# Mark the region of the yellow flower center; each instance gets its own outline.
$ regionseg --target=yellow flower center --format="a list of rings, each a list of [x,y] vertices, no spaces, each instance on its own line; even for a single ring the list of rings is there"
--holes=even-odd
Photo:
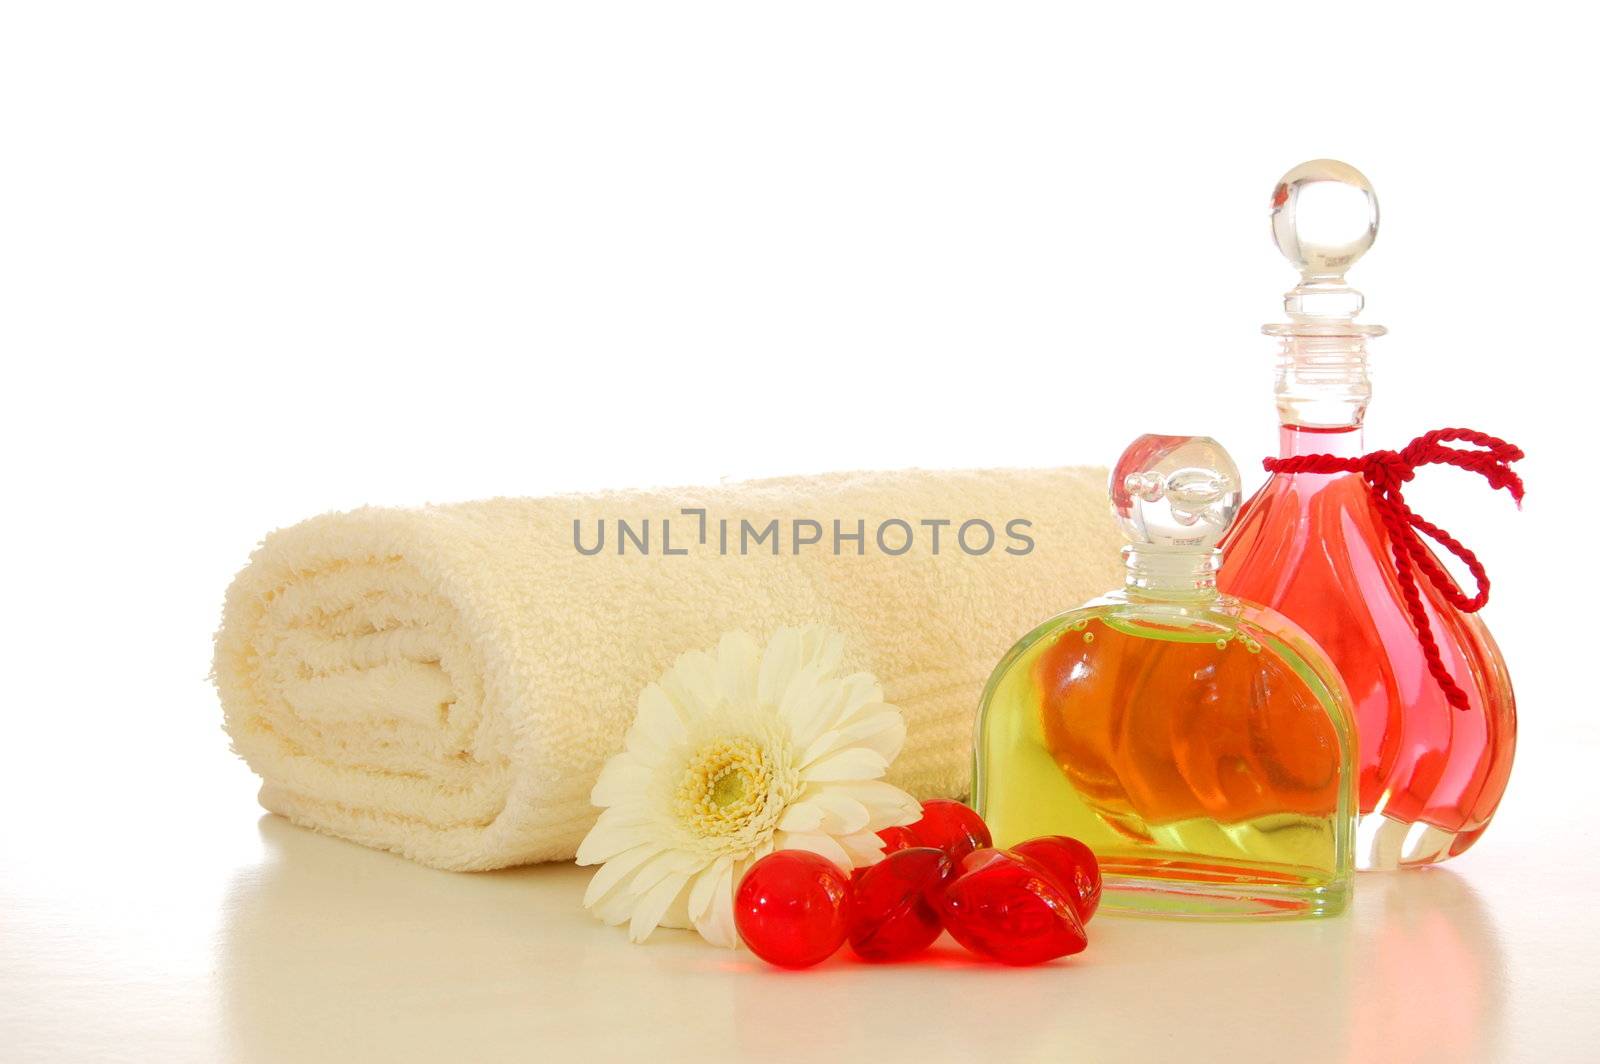
[[[761,814],[766,805],[773,773],[770,759],[765,749],[752,738],[719,739],[703,747],[692,757],[679,788],[675,805],[678,817],[697,836],[723,836],[737,833]]]

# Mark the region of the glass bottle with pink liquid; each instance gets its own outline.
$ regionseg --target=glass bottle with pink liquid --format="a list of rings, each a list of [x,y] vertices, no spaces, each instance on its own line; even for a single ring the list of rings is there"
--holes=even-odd
[[[1467,698],[1465,708],[1452,707],[1430,668],[1406,602],[1389,537],[1361,472],[1274,474],[1248,503],[1226,537],[1219,585],[1224,592],[1271,606],[1298,624],[1316,640],[1340,672],[1354,705],[1359,746],[1357,866],[1374,870],[1435,863],[1467,850],[1487,828],[1506,786],[1514,752],[1516,726],[1513,690],[1499,649],[1478,616],[1457,610],[1427,579],[1416,583],[1442,665]],[[1272,201],[1274,234],[1281,252],[1301,271],[1301,283],[1284,296],[1288,322],[1263,327],[1281,342],[1276,391],[1282,457],[1322,453],[1351,458],[1363,454],[1362,421],[1371,393],[1365,344],[1385,329],[1355,322],[1365,300],[1345,283],[1345,271],[1372,245],[1379,215],[1373,188],[1363,175],[1343,162],[1316,160],[1292,169],[1277,185]]]

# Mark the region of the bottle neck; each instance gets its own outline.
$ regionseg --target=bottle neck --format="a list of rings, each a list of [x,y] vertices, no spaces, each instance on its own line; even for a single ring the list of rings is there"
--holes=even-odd
[[[1303,325],[1269,326],[1268,331],[1281,338],[1275,392],[1280,424],[1310,430],[1339,430],[1360,429],[1371,394],[1371,382],[1368,372],[1365,328],[1352,325],[1315,327]]]
[[[1219,596],[1215,577],[1221,565],[1222,552],[1214,548],[1179,548],[1129,545],[1122,549],[1125,568],[1125,590],[1130,598],[1153,599],[1192,602],[1210,601]]]
[[[1286,458],[1308,455],[1330,455],[1342,458],[1356,458],[1365,453],[1363,427],[1359,421],[1353,425],[1330,428],[1316,428],[1291,424],[1280,424],[1279,439],[1280,443],[1279,457]]]

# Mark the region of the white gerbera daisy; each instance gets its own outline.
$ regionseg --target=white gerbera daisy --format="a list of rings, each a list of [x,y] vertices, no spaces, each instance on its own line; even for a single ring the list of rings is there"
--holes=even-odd
[[[749,635],[726,634],[715,652],[686,652],[663,677],[643,690],[624,751],[605,764],[590,799],[605,810],[578,850],[578,865],[599,864],[583,903],[609,925],[630,921],[630,939],[643,942],[657,926],[693,927],[712,944],[734,947],[733,898],[735,887],[751,863],[776,849],[806,849],[847,868],[875,863],[883,857],[878,829],[915,822],[922,814],[915,798],[880,779],[904,743],[905,722],[898,708],[884,703],[879,684],[867,673],[836,677],[845,639],[824,627],[780,628],[763,654]]]

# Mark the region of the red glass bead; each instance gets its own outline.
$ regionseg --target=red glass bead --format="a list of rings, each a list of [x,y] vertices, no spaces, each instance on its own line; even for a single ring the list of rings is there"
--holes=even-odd
[[[901,826],[891,826],[878,831],[877,835],[884,843],[884,854],[888,854],[909,848],[923,845],[909,827]]]
[[[849,876],[830,861],[807,851],[781,850],[759,859],[746,873],[735,895],[735,923],[742,940],[757,956],[770,963],[789,968],[804,968],[830,957],[845,941],[849,928]]]
[[[1058,884],[1053,876],[1028,859],[1003,850],[980,849],[963,859],[961,874],[940,893],[940,909],[945,927],[959,943],[976,953],[1012,965],[1029,965],[1080,952],[1088,940],[1067,889]]]
[[[854,882],[849,937],[852,949],[863,958],[876,961],[898,960],[924,949],[939,937],[943,928],[936,900],[945,883],[955,876],[955,866],[943,851],[932,847],[914,847],[896,851],[877,864],[863,870]]]
[[[1068,890],[1068,895],[1075,903],[1081,921],[1086,925],[1097,910],[1102,890],[1102,880],[1097,859],[1088,846],[1076,839],[1066,836],[1055,835],[1037,838],[1015,845],[1011,850],[1030,859],[1050,873]]]
[[[977,813],[961,802],[945,799],[932,799],[922,803],[923,817],[909,828],[921,845],[942,848],[954,862],[959,862],[968,854],[977,849],[991,847],[992,840],[989,830]]]

